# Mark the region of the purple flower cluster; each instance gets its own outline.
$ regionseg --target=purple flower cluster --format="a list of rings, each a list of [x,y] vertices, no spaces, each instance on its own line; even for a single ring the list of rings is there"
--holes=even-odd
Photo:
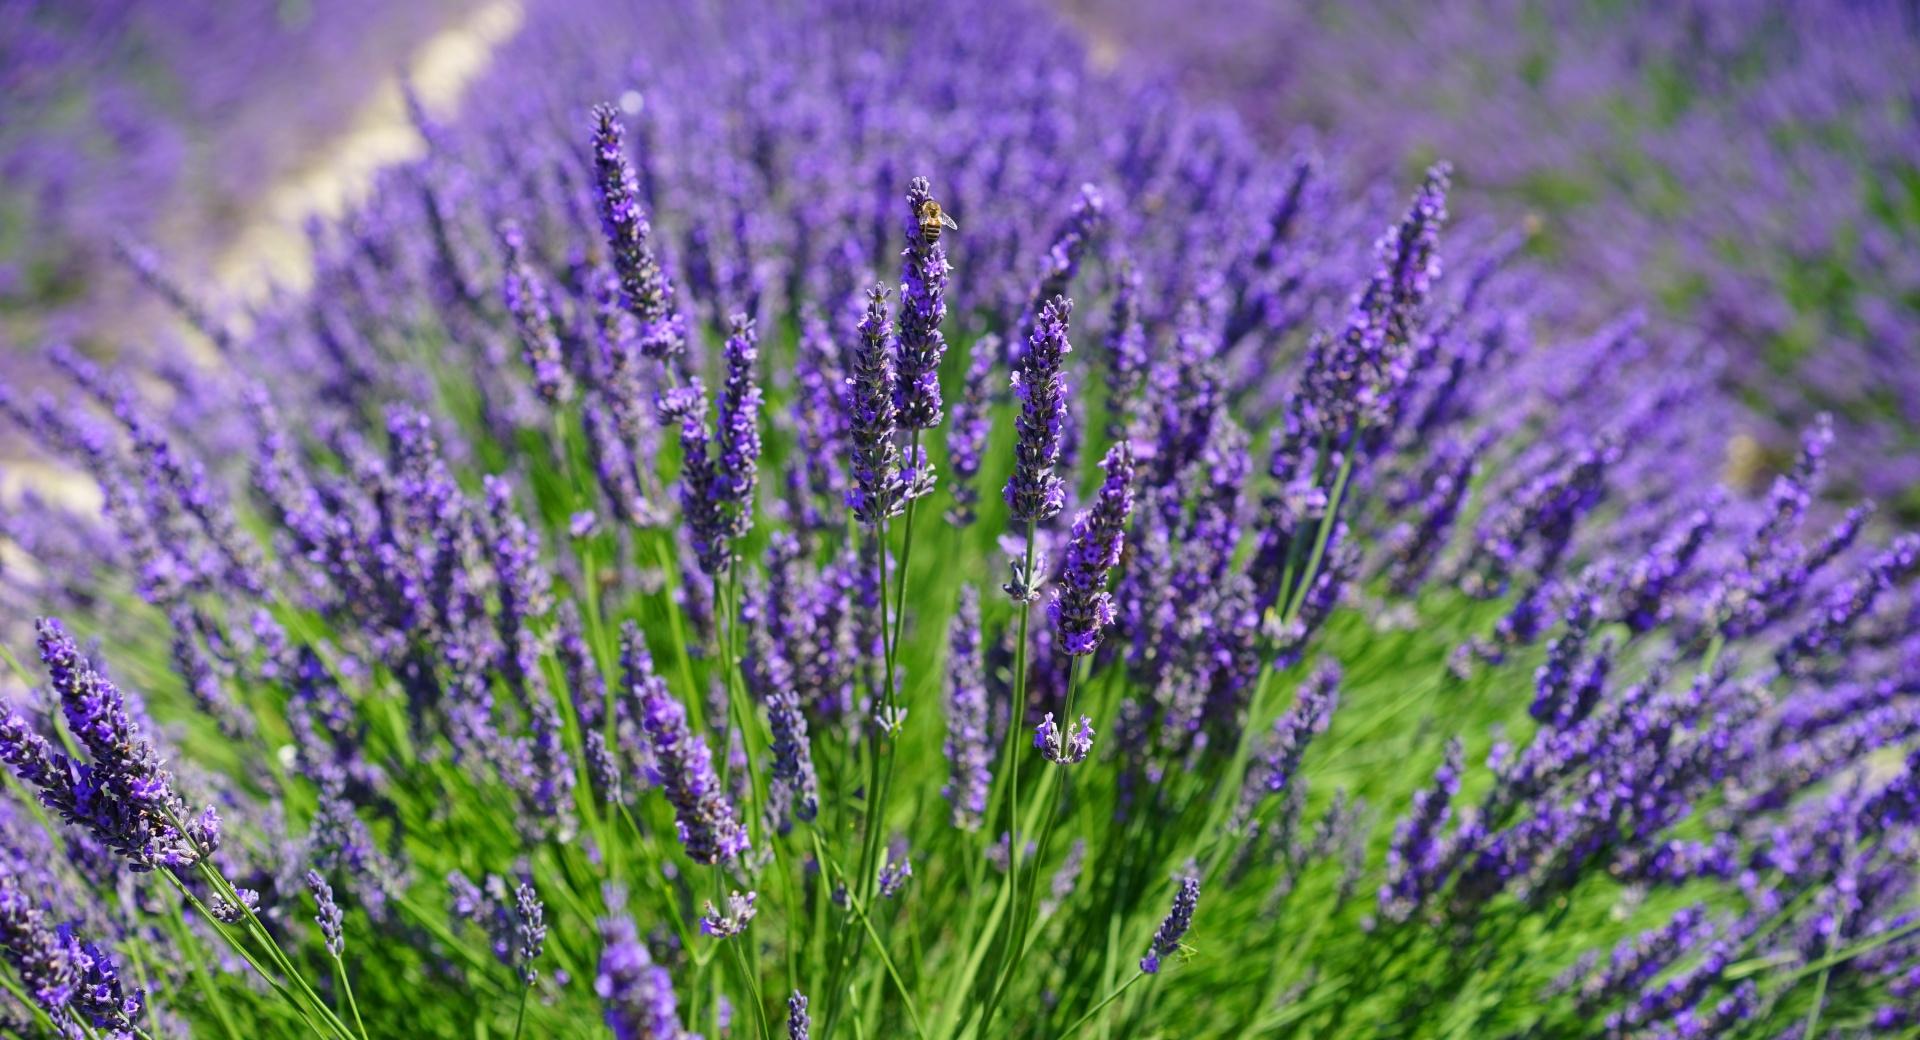
[[[1049,615],[1059,629],[1062,647],[1069,656],[1091,655],[1098,646],[1104,629],[1113,622],[1114,610],[1106,586],[1109,571],[1120,563],[1125,543],[1125,530],[1133,507],[1134,464],[1129,442],[1119,441],[1109,451],[1101,465],[1106,475],[1093,508],[1076,515],[1057,592],[1049,605]]]
[[[1015,467],[1003,494],[1014,522],[1035,523],[1050,520],[1062,510],[1065,500],[1064,482],[1054,472],[1060,454],[1066,415],[1066,387],[1063,370],[1066,355],[1071,352],[1067,324],[1073,306],[1070,300],[1058,295],[1047,298],[1040,310],[1019,367],[1013,375],[1013,388],[1021,409],[1018,414]]]
[[[185,802],[173,791],[173,778],[162,766],[158,752],[133,721],[120,690],[83,655],[79,647],[56,619],[44,618],[36,622],[40,651],[70,735],[87,757],[77,760],[57,751],[26,717],[8,707],[0,721],[0,756],[24,784],[36,790],[46,807],[89,833],[139,871],[190,867],[219,846],[220,819],[211,807],[189,821]]]
[[[621,632],[621,662],[625,697],[631,698],[635,712],[650,742],[654,765],[648,781],[663,788],[674,807],[678,834],[690,860],[709,865],[732,860],[749,849],[749,838],[714,771],[710,751],[704,739],[690,728],[684,709],[653,670],[652,659],[638,628],[630,623]]]

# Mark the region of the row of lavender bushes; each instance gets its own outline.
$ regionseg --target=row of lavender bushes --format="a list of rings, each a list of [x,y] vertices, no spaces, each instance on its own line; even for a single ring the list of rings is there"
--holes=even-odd
[[[1750,420],[1721,393],[1724,359],[1622,313],[1584,321],[1585,284],[1526,258],[1527,229],[1453,199],[1448,165],[1376,184],[1334,155],[1271,152],[1238,120],[1144,78],[1094,70],[1079,36],[1023,0],[952,6],[873,0],[679,6],[538,2],[455,123],[423,123],[428,158],[388,173],[362,208],[317,232],[314,291],[235,311],[201,286],[149,272],[218,352],[218,367],[109,365],[57,348],[61,388],[0,392],[0,416],[98,484],[97,511],[25,494],[1,516],[12,687],[0,731],[9,797],[0,802],[0,1035],[88,1037],[1214,1037],[1737,1037],[1906,1035],[1916,1026],[1920,544],[1821,499],[1833,426],[1810,421],[1795,462],[1758,496],[1715,486],[1725,435]]]
[[[1901,0],[1833,0],[1785,5],[1752,0],[1644,4],[1565,0],[1474,0],[1464,4],[1209,1],[1178,6],[1078,0],[1067,5],[1090,30],[1126,50],[1129,62],[1164,65],[1194,94],[1233,105],[1271,143],[1287,142],[1309,126],[1337,153],[1370,172],[1401,170],[1427,153],[1451,156],[1463,165],[1463,187],[1487,212],[1542,222],[1534,252],[1568,279],[1586,282],[1580,303],[1589,316],[1637,305],[1725,353],[1727,385],[1770,424],[1754,431],[1768,452],[1736,451],[1733,476],[1762,479],[1790,459],[1792,433],[1822,411],[1834,412],[1843,434],[1834,477],[1844,493],[1870,495],[1911,521],[1920,510],[1920,395],[1911,361],[1920,349],[1920,104],[1911,70],[1920,64],[1920,12]]]
[[[315,160],[314,147],[345,129],[373,86],[392,76],[421,41],[475,4],[462,0],[388,4],[370,0],[157,2],[153,0],[7,0],[0,4],[0,96],[5,96],[6,118],[0,121],[0,341],[13,350],[47,336],[107,343],[142,326],[126,313],[141,297],[111,252],[116,236],[156,240],[202,265],[237,232],[272,181]]]

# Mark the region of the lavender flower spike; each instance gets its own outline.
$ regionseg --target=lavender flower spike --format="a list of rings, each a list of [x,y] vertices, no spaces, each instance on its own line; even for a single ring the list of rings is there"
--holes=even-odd
[[[1059,588],[1049,606],[1051,619],[1059,630],[1065,653],[1076,656],[1091,655],[1100,643],[1103,630],[1114,620],[1112,600],[1106,589],[1109,570],[1119,563],[1124,547],[1124,534],[1132,510],[1134,467],[1130,443],[1123,440],[1112,446],[1101,465],[1106,475],[1093,507],[1076,515]]]
[[[1158,974],[1163,957],[1177,950],[1183,937],[1189,928],[1195,911],[1200,890],[1200,881],[1197,876],[1181,877],[1171,909],[1154,936],[1147,953],[1140,962],[1141,971],[1148,974]]]
[[[1444,880],[1441,872],[1444,856],[1442,832],[1450,816],[1452,799],[1458,792],[1464,764],[1462,743],[1456,738],[1448,744],[1444,761],[1435,774],[1432,787],[1414,795],[1411,813],[1397,825],[1387,860],[1387,878],[1378,895],[1382,911],[1390,920],[1405,921]]]
[[[853,354],[846,398],[853,482],[847,493],[847,503],[858,521],[874,526],[900,512],[906,494],[900,469],[900,453],[894,438],[898,423],[895,402],[896,375],[888,349],[889,329],[885,289],[877,286],[868,292],[868,305],[859,327],[860,341]]]
[[[947,733],[944,748],[951,774],[941,793],[951,802],[954,827],[969,831],[977,830],[984,820],[991,784],[992,739],[989,729],[989,706],[982,649],[978,591],[967,585],[960,592],[958,609],[951,625],[948,662]]]
[[[943,419],[939,370],[947,345],[939,326],[945,317],[947,278],[950,269],[944,244],[924,234],[918,218],[928,206],[938,208],[925,177],[913,178],[906,193],[909,208],[908,245],[903,254],[895,400],[900,425],[906,429],[932,429]]]
[[[728,801],[712,765],[710,748],[689,726],[683,707],[673,698],[664,681],[654,673],[652,661],[636,625],[630,621],[622,628],[621,659],[628,695],[634,699],[636,711],[648,735],[656,761],[652,782],[664,788],[674,807],[678,833],[690,859],[710,866],[735,858],[750,847],[748,835]]]
[[[521,337],[524,360],[533,373],[536,392],[547,405],[558,405],[571,399],[574,391],[573,381],[566,367],[549,300],[549,290],[528,262],[524,232],[516,221],[506,220],[499,225],[498,232],[505,254],[505,270],[502,286],[503,301]]]
[[[344,951],[343,920],[342,910],[335,898],[332,887],[318,871],[310,870],[305,874],[305,881],[315,900],[317,911],[315,922],[319,928],[327,950],[334,958],[339,958]]]
[[[788,999],[788,1016],[787,1020],[788,1040],[808,1040],[810,1028],[810,1018],[808,1012],[808,998],[796,990]]]
[[[639,204],[637,179],[625,151],[624,132],[617,109],[609,105],[599,105],[592,110],[594,166],[600,217],[620,283],[623,305],[640,321],[642,350],[650,356],[666,361],[684,352],[684,338],[673,310],[673,285],[656,257],[651,242],[652,229]]]
[[[755,367],[758,360],[756,323],[744,315],[733,315],[724,351],[726,374],[718,404],[717,475],[713,492],[731,506],[727,516],[727,534],[730,541],[739,541],[751,527],[762,442],[758,426],[763,394],[755,381]]]
[[[1063,362],[1071,347],[1067,337],[1072,301],[1058,295],[1046,303],[1038,317],[1020,368],[1013,375],[1013,386],[1022,408],[1016,421],[1017,435],[1015,468],[1004,493],[1013,521],[1035,523],[1053,518],[1064,508],[1065,492],[1063,481],[1052,472],[1060,452],[1066,408]]]

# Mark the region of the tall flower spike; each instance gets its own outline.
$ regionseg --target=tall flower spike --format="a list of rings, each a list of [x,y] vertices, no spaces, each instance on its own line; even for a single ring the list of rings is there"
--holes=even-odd
[[[640,321],[642,350],[649,356],[666,361],[684,352],[684,335],[673,309],[673,285],[656,257],[651,241],[652,229],[639,203],[637,178],[626,154],[623,128],[618,110],[608,104],[593,108],[593,154],[599,213],[619,280],[624,306]]]
[[[1065,356],[1072,351],[1068,338],[1068,322],[1073,302],[1060,295],[1047,301],[1037,320],[1020,368],[1013,375],[1013,388],[1022,408],[1016,421],[1017,434],[1015,467],[1004,493],[1013,521],[1037,523],[1051,519],[1064,508],[1065,491],[1063,481],[1053,473],[1059,455],[1066,408],[1063,369]]]
[[[949,463],[952,473],[950,488],[953,504],[947,515],[950,522],[958,526],[969,526],[975,518],[979,492],[976,482],[991,431],[988,413],[990,382],[994,363],[1000,352],[1000,339],[992,333],[977,339],[973,346],[959,401],[955,404],[949,436]]]
[[[1162,958],[1178,950],[1181,941],[1191,924],[1200,891],[1200,878],[1192,876],[1179,878],[1179,886],[1168,914],[1154,935],[1147,953],[1140,962],[1141,971],[1148,974],[1157,974],[1162,965]]]
[[[1306,749],[1315,736],[1325,731],[1338,704],[1341,673],[1337,665],[1330,661],[1321,665],[1300,688],[1295,704],[1275,723],[1271,741],[1259,761],[1259,780],[1266,793],[1277,794],[1286,789],[1297,772]]]
[[[330,884],[318,871],[310,870],[305,874],[305,881],[315,900],[317,912],[315,920],[327,949],[333,957],[339,958],[344,950],[343,925],[343,914]]]
[[[499,225],[498,232],[505,255],[505,269],[502,285],[503,302],[514,321],[522,342],[523,358],[533,374],[536,392],[549,405],[557,405],[572,399],[574,388],[572,378],[567,369],[550,306],[548,288],[527,259],[525,235],[517,221],[505,220]]]
[[[733,315],[724,351],[726,374],[718,407],[717,476],[713,494],[723,497],[728,507],[726,530],[729,541],[738,541],[751,529],[762,441],[758,426],[763,394],[754,377],[758,357],[756,324],[744,315]]]
[[[939,241],[939,217],[932,222],[933,238],[926,234],[925,214],[939,211],[926,177],[913,178],[907,193],[909,216],[906,248],[903,253],[895,399],[899,423],[903,429],[932,429],[943,419],[939,370],[947,345],[940,328],[946,312],[946,288],[950,269],[944,245]]]
[[[887,291],[879,285],[868,291],[868,304],[859,326],[860,340],[854,351],[847,380],[846,404],[852,475],[846,501],[858,521],[872,526],[900,513],[905,492],[900,467],[900,453],[894,437],[898,425],[895,403],[896,376],[889,350],[890,324],[887,312]]]
[[[775,783],[783,786],[790,796],[793,815],[802,821],[814,821],[818,812],[818,782],[809,742],[808,725],[798,694],[791,690],[781,690],[767,698],[769,724],[772,735],[773,775]]]
[[[621,659],[628,696],[634,698],[636,713],[648,735],[655,757],[657,774],[648,779],[664,789],[674,807],[678,833],[690,859],[710,866],[734,858],[749,849],[749,840],[714,771],[709,746],[689,727],[684,708],[672,696],[665,683],[654,673],[653,664],[637,626],[630,620],[621,631]]]
[[[982,647],[978,591],[970,585],[961,588],[958,607],[950,629],[947,683],[947,735],[943,746],[949,767],[949,778],[941,793],[951,803],[954,827],[969,831],[977,830],[984,820],[991,784],[992,738],[989,729],[989,707]]]
[[[788,1009],[787,1024],[788,1040],[809,1040],[810,1018],[808,1012],[808,998],[796,990],[789,998],[787,1003]]]
[[[1134,464],[1130,443],[1122,439],[1111,447],[1101,465],[1106,475],[1093,507],[1076,516],[1059,586],[1049,606],[1051,619],[1060,631],[1062,645],[1069,656],[1091,655],[1099,645],[1104,629],[1112,622],[1114,613],[1110,594],[1106,590],[1109,571],[1120,562],[1124,547],[1124,536],[1133,505]]]

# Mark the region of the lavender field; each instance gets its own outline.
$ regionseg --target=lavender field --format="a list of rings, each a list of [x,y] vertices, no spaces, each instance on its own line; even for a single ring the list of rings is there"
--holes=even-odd
[[[0,1038],[609,1038],[1463,1038],[1501,1040],[1920,1037],[1920,534],[1920,136],[1920,10],[1895,0],[1330,2],[438,0],[404,4],[0,0],[0,1014]]]

